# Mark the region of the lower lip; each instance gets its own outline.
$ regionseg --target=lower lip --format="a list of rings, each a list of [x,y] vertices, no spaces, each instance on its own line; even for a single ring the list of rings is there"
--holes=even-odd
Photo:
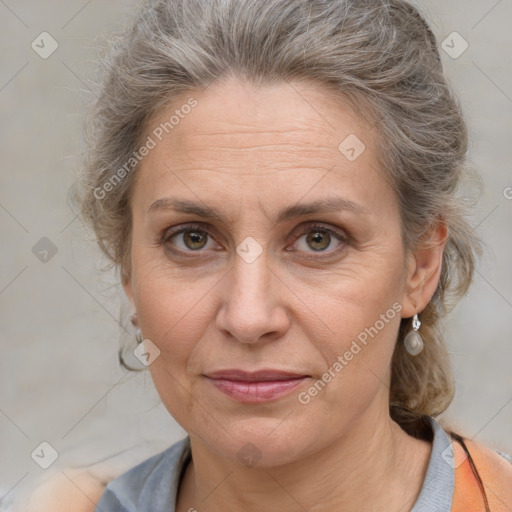
[[[218,389],[225,394],[238,401],[244,403],[262,403],[278,399],[288,394],[305,382],[307,377],[293,379],[269,381],[236,381],[224,379],[216,379],[208,378],[209,381]]]

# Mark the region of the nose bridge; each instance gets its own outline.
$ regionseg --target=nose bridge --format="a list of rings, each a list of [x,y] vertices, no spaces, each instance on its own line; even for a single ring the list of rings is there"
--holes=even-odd
[[[267,260],[267,253],[262,247],[259,255],[255,254],[256,247],[252,241],[247,241],[249,248],[243,246],[243,241],[237,249],[237,253],[233,266],[229,283],[221,311],[218,316],[217,324],[220,329],[227,331],[241,342],[249,343],[256,342],[266,334],[282,333],[287,323],[287,317],[278,297],[274,297],[275,287],[271,285],[274,277]],[[250,254],[250,259],[246,256]]]
[[[260,300],[264,298],[262,295],[264,291],[269,289],[271,272],[268,267],[267,254],[261,247],[261,254],[256,254],[256,249],[249,243],[243,242],[237,249],[237,257],[234,263],[233,276],[234,284],[236,288],[236,295],[243,298]]]
[[[271,238],[264,233],[268,228],[267,219],[260,220],[255,217],[261,215],[261,202],[258,200],[258,205],[246,210],[245,215],[239,215],[239,219],[242,229],[246,229],[250,224],[255,235],[243,237],[236,247],[236,255],[234,259],[232,276],[233,282],[233,295],[238,298],[239,305],[243,308],[251,304],[256,308],[263,309],[264,304],[269,304],[268,293],[270,289],[272,274],[268,266],[269,252],[268,247]],[[238,231],[235,236],[241,237],[242,233]]]

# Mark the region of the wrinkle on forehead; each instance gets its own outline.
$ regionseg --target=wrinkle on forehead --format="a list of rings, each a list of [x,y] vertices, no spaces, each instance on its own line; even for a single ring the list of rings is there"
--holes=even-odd
[[[258,196],[258,205],[262,206],[259,196],[275,201],[279,198],[298,200],[312,189],[326,186],[338,174],[344,177],[338,183],[341,192],[355,194],[355,200],[366,189],[365,195],[381,195],[382,191],[371,190],[370,181],[376,185],[375,177],[376,154],[370,127],[360,118],[351,106],[338,102],[332,92],[315,83],[314,88],[303,87],[302,83],[292,86],[288,84],[268,89],[243,89],[247,85],[234,82],[227,82],[197,93],[189,92],[197,99],[198,105],[169,132],[141,164],[142,174],[138,184],[147,183],[146,193],[154,199],[162,196],[165,188],[170,191],[175,185],[193,195],[229,196],[228,191],[234,198]],[[364,141],[367,150],[356,162],[348,161],[337,147],[351,133]],[[158,123],[168,118],[181,103],[176,101],[157,113],[154,122]]]

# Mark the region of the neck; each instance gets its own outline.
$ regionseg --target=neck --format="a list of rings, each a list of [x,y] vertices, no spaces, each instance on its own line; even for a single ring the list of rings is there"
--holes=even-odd
[[[190,437],[194,463],[187,468],[178,497],[177,512],[193,510],[215,512],[235,511],[254,512],[263,510],[273,512],[285,510],[289,512],[323,512],[333,510],[348,512],[379,510],[407,512],[411,510],[422,486],[431,451],[431,444],[411,437],[407,434],[387,415],[367,415],[352,426],[349,431],[321,451],[289,464],[266,468],[248,468],[216,456],[200,441]]]

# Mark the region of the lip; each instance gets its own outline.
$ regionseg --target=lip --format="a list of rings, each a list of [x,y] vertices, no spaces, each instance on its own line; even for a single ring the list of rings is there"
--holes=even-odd
[[[266,369],[250,372],[238,369],[228,369],[210,373],[205,376],[218,390],[241,403],[262,403],[276,400],[285,396],[305,382],[311,376],[294,372],[271,369]]]

